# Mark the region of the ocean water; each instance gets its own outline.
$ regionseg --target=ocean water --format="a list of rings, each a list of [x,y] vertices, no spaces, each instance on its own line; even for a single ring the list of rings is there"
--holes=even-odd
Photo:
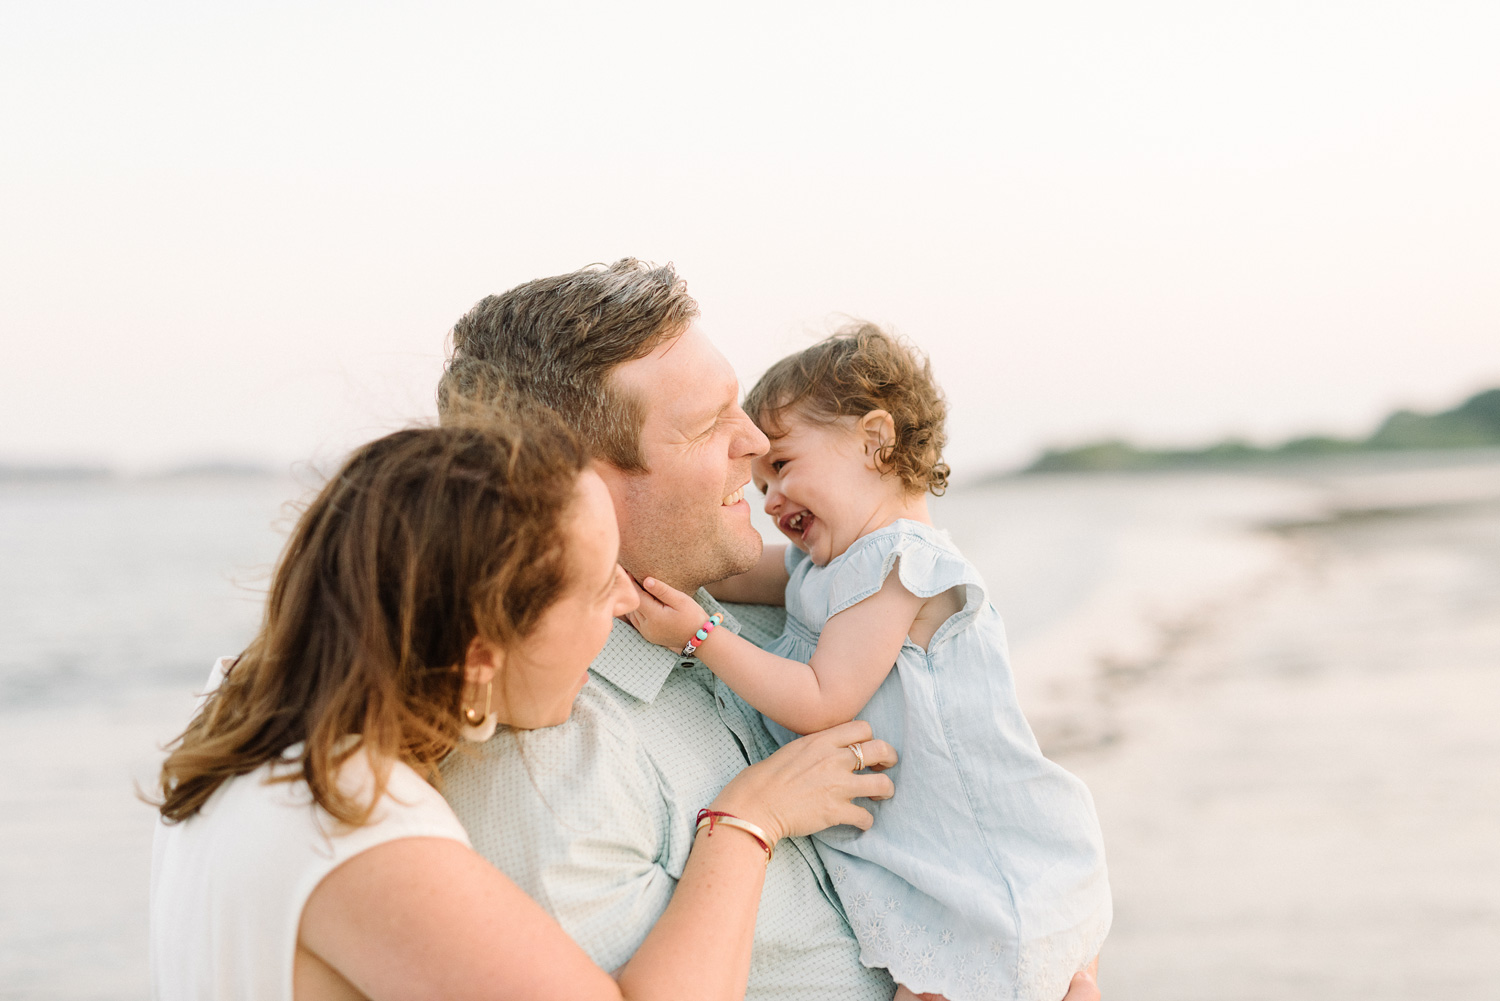
[[[137,786],[148,789],[164,742],[181,730],[214,656],[241,648],[257,627],[269,569],[288,525],[285,504],[302,493],[292,480],[239,478],[0,484],[0,855],[0,998],[144,998],[147,994],[145,927],[152,811],[136,797]]]
[[[182,728],[214,657],[240,650],[256,629],[269,571],[306,488],[289,479],[209,478],[0,485],[0,991],[0,998],[133,999],[147,996],[146,923],[152,810],[136,797],[154,778],[163,744]],[[1286,536],[1257,526],[1312,520],[1354,505],[1429,503],[1469,492],[1500,494],[1500,461],[1435,469],[1382,465],[1250,475],[1030,477],[953,490],[933,513],[985,575],[993,601],[1007,620],[1021,698],[1046,748],[1059,752],[1104,748],[1117,739],[1113,691],[1100,678],[1156,657],[1191,623],[1264,585],[1291,556]]]

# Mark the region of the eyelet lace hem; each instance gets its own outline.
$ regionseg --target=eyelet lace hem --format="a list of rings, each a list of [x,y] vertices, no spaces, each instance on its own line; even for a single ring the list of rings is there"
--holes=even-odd
[[[1084,924],[1064,932],[1020,944],[1000,939],[974,941],[951,930],[903,921],[900,902],[894,898],[878,899],[869,891],[843,895],[849,921],[861,945],[861,960],[866,966],[886,968],[895,980],[915,993],[937,993],[952,1001],[988,1001],[1002,998],[1029,1001],[1056,1001],[1065,995],[1072,977],[1096,956],[1112,922],[1109,909]],[[830,872],[836,887],[848,872],[841,865]]]

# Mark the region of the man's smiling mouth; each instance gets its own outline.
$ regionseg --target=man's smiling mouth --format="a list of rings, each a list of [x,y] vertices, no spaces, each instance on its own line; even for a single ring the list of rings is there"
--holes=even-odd
[[[743,500],[744,494],[744,487],[742,486],[731,494],[726,496],[722,501],[722,506],[731,506]]]

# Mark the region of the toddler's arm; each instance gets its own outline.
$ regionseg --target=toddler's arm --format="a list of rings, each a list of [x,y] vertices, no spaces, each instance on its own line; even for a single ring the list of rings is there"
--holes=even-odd
[[[714,630],[698,648],[696,656],[752,706],[788,729],[804,735],[850,720],[866,704],[892,668],[910,629],[925,601],[908,590],[893,571],[877,593],[828,619],[810,663],[805,664],[773,655],[724,629]],[[640,607],[626,617],[648,641],[680,651],[708,616],[691,597],[649,577],[643,582]]]
[[[785,564],[786,544],[764,547],[757,565],[751,570],[708,586],[707,590],[719,601],[784,606],[785,590],[789,577]]]

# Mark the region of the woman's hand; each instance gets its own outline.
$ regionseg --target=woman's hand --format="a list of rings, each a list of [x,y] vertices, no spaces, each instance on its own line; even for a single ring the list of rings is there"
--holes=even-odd
[[[722,790],[711,806],[760,825],[774,841],[787,836],[810,834],[835,825],[848,824],[867,831],[874,820],[869,811],[851,802],[854,798],[889,799],[894,795],[894,785],[888,776],[858,771],[859,758],[849,745],[859,744],[865,768],[877,772],[896,764],[897,756],[890,744],[874,738],[869,723],[857,720],[796,739],[762,761],[744,770]]]
[[[648,577],[639,583],[632,579],[640,600],[637,609],[625,615],[626,620],[649,642],[677,651],[683,649],[687,642],[709,617],[693,598],[660,581]]]

